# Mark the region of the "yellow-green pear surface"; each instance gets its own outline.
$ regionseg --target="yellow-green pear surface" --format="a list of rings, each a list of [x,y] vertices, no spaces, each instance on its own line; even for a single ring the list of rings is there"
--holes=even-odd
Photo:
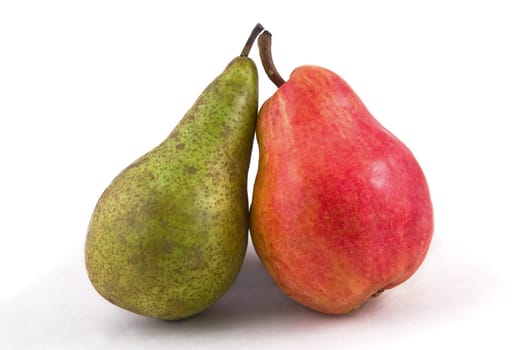
[[[247,55],[253,41],[262,28],[258,24],[241,55],[232,60],[223,72],[208,86],[166,139],[155,148],[138,159],[121,172],[101,195],[90,220],[85,246],[85,258],[88,275],[94,287],[104,298],[123,308],[141,315],[162,319],[182,319],[203,311],[216,302],[232,284],[239,272],[247,247],[248,216],[247,176],[255,130],[258,102],[258,80],[256,66]]]

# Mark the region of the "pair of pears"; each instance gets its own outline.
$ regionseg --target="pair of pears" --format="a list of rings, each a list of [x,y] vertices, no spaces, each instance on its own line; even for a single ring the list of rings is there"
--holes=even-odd
[[[86,268],[93,286],[107,300],[137,314],[166,320],[187,318],[209,308],[227,291],[238,275],[246,252],[249,227],[257,254],[273,278],[286,294],[304,305],[321,312],[338,314],[351,311],[381,291],[399,284],[412,275],[424,259],[433,231],[432,210],[428,188],[423,173],[410,151],[375,120],[349,86],[337,75],[321,67],[306,66],[296,69],[286,83],[278,76],[269,54],[269,33],[257,24],[243,50],[205,90],[175,128],[164,141],[123,170],[101,195],[90,220],[85,247]],[[258,78],[256,65],[247,55],[258,35],[264,69],[279,88],[258,112]],[[247,177],[255,131],[261,153],[250,212],[247,190]]]

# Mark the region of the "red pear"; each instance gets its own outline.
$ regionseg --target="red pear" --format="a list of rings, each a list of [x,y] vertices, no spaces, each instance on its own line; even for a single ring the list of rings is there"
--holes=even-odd
[[[317,311],[333,314],[346,313],[357,308],[370,298],[407,280],[420,266],[428,250],[433,231],[433,211],[428,186],[423,172],[410,150],[373,117],[356,94],[344,80],[330,70],[314,66],[297,67],[286,82],[280,78],[268,54],[270,34],[266,32],[260,36],[261,54],[267,73],[280,87],[263,105],[259,114],[256,131],[260,154],[251,210],[251,236],[257,253],[266,268],[280,288],[294,300]]]

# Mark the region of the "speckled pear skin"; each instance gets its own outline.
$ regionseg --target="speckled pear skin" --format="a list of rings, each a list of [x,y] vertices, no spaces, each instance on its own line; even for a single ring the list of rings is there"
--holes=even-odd
[[[187,318],[208,308],[224,294],[238,275],[247,248],[248,215],[247,176],[255,130],[258,102],[258,79],[255,64],[248,57],[237,57],[227,67],[204,91],[169,136],[158,146],[131,164],[118,175],[100,197],[90,220],[85,246],[85,259],[88,275],[94,287],[104,298],[123,308],[141,315],[168,320]]]

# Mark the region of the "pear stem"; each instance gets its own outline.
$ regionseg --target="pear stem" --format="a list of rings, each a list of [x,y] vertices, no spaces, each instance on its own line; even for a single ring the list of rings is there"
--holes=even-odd
[[[259,23],[257,23],[250,35],[240,55],[242,57],[247,57],[258,35],[264,30],[263,26]]]
[[[272,56],[271,47],[272,35],[269,31],[265,30],[258,38],[258,42],[259,52],[262,64],[265,71],[270,80],[278,87],[279,87],[285,83],[285,81],[279,73],[275,67]]]

